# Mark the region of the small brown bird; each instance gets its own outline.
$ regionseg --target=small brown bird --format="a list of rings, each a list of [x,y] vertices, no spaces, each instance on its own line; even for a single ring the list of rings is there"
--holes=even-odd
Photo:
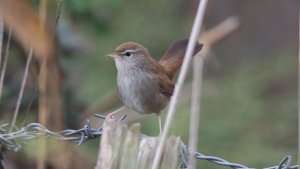
[[[151,57],[147,49],[138,43],[130,42],[123,43],[115,49],[114,53],[107,55],[114,58],[117,71],[117,83],[119,95],[125,106],[126,106],[141,114],[147,114],[154,113],[158,115],[159,118],[160,130],[161,126],[160,114],[161,110],[165,108],[173,93],[174,88],[173,79],[176,73],[182,64],[188,42],[188,38],[177,40],[177,41],[170,45],[168,49],[160,60],[157,61]],[[197,44],[194,51],[194,55],[200,51],[203,45],[198,43]],[[113,113],[108,116],[112,117]]]

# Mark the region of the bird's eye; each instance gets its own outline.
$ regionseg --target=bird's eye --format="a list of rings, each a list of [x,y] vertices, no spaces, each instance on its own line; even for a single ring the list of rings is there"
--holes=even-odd
[[[132,55],[132,53],[130,52],[126,52],[125,55],[126,56],[128,57]]]

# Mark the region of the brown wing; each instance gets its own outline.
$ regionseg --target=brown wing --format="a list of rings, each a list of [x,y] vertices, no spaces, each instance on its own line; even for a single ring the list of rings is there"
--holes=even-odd
[[[189,39],[188,38],[184,38],[176,41],[170,45],[168,49],[160,60],[159,63],[164,69],[170,78],[172,80],[177,71],[181,66],[187,47]],[[194,54],[192,55],[194,55],[199,52],[202,48],[203,45],[199,43],[197,43],[195,47]]]
[[[152,62],[151,69],[155,76],[155,78],[158,82],[159,83],[160,91],[161,93],[168,97],[171,97],[173,93],[174,89],[174,85],[172,81],[165,71],[162,66],[155,61],[156,62]]]
[[[161,79],[163,78],[159,78],[158,80],[159,82],[160,92],[165,95],[165,96],[170,97],[173,95],[174,87],[174,85],[171,80],[166,80],[168,81]],[[166,77],[168,77],[167,75]]]

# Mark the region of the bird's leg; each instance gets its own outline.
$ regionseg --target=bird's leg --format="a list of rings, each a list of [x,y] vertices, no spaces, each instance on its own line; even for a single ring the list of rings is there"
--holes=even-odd
[[[159,123],[160,135],[162,134],[162,126],[161,115],[159,114],[157,115]]]
[[[124,109],[126,106],[124,106],[120,108],[115,111],[108,114],[106,118],[106,120],[110,121],[114,119],[115,119],[115,114],[120,111]]]

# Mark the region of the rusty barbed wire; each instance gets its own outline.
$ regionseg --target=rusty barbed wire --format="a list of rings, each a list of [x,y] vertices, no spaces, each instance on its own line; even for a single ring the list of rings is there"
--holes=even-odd
[[[19,129],[15,126],[13,132],[8,133],[6,129],[8,126],[8,124],[0,125],[0,168],[4,168],[3,163],[3,156],[6,151],[10,151],[17,152],[21,149],[23,144],[27,141],[39,138],[42,134],[49,138],[76,143],[78,146],[87,141],[93,139],[100,137],[103,133],[102,131],[102,127],[98,128],[91,128],[90,122],[87,120],[83,127],[80,129],[75,130],[73,129],[69,129],[58,132],[51,131],[42,125],[38,123],[31,123]],[[237,163],[232,163],[218,157],[204,155],[198,152],[196,152],[194,156],[196,159],[205,160],[218,165],[229,167],[233,169],[253,169]],[[268,167],[263,169],[298,169],[299,165],[291,166],[292,157],[288,155],[282,159],[278,166]],[[188,165],[189,151],[187,146],[182,143],[181,150],[181,159],[182,163],[180,167],[181,169],[185,169]],[[117,119],[117,121],[121,121],[125,119],[127,115],[125,115]],[[101,115],[95,114],[95,116],[102,119],[106,119],[106,117]],[[142,133],[140,136],[141,139],[150,137]]]

